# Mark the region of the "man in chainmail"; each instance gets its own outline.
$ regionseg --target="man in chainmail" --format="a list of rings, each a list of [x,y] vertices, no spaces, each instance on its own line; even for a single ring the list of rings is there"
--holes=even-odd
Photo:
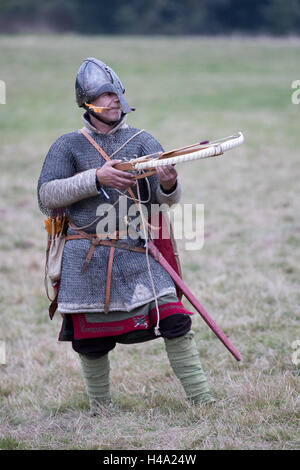
[[[126,123],[127,115],[131,110],[124,97],[124,88],[119,78],[109,66],[94,58],[88,58],[82,63],[76,78],[76,97],[78,106],[85,109],[83,116],[84,127],[81,133],[77,131],[62,135],[51,147],[46,157],[38,183],[38,199],[41,210],[53,218],[62,207],[70,222],[64,249],[58,297],[58,311],[62,314],[63,320],[59,340],[72,342],[72,347],[79,355],[92,413],[96,413],[98,407],[111,401],[109,382],[109,352],[119,343],[135,343],[163,337],[169,360],[191,403],[210,403],[214,401],[202,370],[191,327],[191,313],[185,309],[176,294],[176,289],[170,276],[151,255],[148,259],[141,249],[145,243],[138,237],[130,236],[130,230],[126,230],[133,206],[140,200],[150,215],[152,204],[173,204],[179,202],[181,195],[181,185],[174,166],[158,167],[157,174],[145,179],[135,180],[132,174],[115,168],[116,164],[134,158],[163,151],[161,145],[147,132],[133,128]],[[103,231],[105,215],[109,203],[114,220],[114,235],[107,230],[104,237],[109,243],[111,239],[115,240],[114,248],[93,242],[95,234]],[[126,245],[128,249],[118,248],[118,239]]]

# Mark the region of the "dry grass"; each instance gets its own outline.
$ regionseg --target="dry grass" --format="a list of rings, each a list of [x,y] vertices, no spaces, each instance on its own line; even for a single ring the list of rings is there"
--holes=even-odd
[[[28,37],[0,37],[3,74],[7,87],[7,106],[0,105],[1,133],[1,244],[0,248],[1,310],[0,338],[7,342],[7,364],[0,367],[0,449],[299,449],[299,369],[292,362],[292,342],[299,338],[299,295],[300,247],[299,198],[298,118],[299,106],[291,105],[291,82],[297,78],[298,41],[185,39],[104,38],[54,37]],[[56,342],[61,320],[57,317],[50,323],[43,286],[45,236],[35,197],[35,184],[47,149],[57,136],[80,126],[79,113],[74,108],[73,86],[75,74],[83,57],[100,54],[105,51],[101,58],[116,67],[126,85],[129,101],[139,108],[129,121],[152,132],[169,149],[208,137],[220,137],[241,129],[245,133],[246,145],[221,159],[183,165],[179,168],[184,190],[184,203],[205,203],[205,246],[200,252],[188,252],[180,242],[185,281],[242,354],[242,363],[236,363],[198,316],[194,316],[193,326],[204,369],[218,402],[214,407],[190,407],[168,364],[162,340],[133,346],[119,345],[112,353],[112,393],[116,406],[96,418],[89,418],[87,400],[77,357],[68,344]]]

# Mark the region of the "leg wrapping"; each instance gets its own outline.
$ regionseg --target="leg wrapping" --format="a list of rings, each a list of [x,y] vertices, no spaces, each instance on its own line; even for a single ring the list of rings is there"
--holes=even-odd
[[[176,376],[180,381],[185,391],[187,397],[190,402],[194,404],[199,403],[210,403],[215,401],[211,394],[203,371],[201,365],[198,352],[194,338],[194,331],[190,331],[183,336],[170,339],[164,338],[167,354],[172,368]]]
[[[91,412],[96,411],[97,407],[100,405],[108,404],[110,401],[110,393],[109,372],[110,370],[108,354],[103,355],[99,358],[90,358],[84,355],[79,354],[81,365],[87,393],[90,401]]]

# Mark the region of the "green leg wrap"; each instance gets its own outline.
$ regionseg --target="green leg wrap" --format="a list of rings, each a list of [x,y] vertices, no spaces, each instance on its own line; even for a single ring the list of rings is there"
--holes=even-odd
[[[180,381],[184,389],[189,402],[193,404],[202,403],[211,403],[215,401],[211,394],[204,374],[201,365],[194,337],[194,331],[190,331],[183,336],[170,339],[164,338],[167,354],[173,370],[176,376]]]
[[[96,359],[92,358],[92,359],[84,355],[79,354],[81,365],[87,393],[90,401],[91,412],[95,413],[99,405],[104,405],[110,403],[111,399],[110,397],[109,382],[109,372],[110,370],[108,354]]]

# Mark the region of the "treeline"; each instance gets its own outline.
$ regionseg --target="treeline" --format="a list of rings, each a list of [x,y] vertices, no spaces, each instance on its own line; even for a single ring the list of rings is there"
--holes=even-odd
[[[0,33],[36,32],[46,31],[61,32],[76,32],[84,34],[133,34],[193,35],[255,34],[287,35],[294,34],[300,35],[300,0],[124,0],[0,0]]]

